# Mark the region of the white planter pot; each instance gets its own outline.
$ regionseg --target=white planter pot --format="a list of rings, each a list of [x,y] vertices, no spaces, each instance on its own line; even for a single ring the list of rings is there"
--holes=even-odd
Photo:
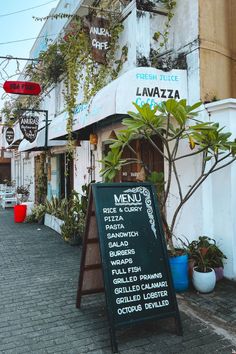
[[[54,230],[60,234],[61,234],[61,227],[64,223],[64,221],[55,217],[54,218]]]
[[[64,222],[63,220],[59,219],[52,215],[46,213],[44,219],[44,225],[49,227],[60,234],[61,234],[61,227]]]
[[[51,215],[46,213],[44,217],[44,225],[50,227],[51,229],[52,222],[51,224],[52,216]]]
[[[27,216],[31,215],[33,207],[34,207],[34,202],[24,202],[20,204],[28,206],[27,207],[27,215],[26,213]]]
[[[210,268],[212,270],[209,272],[200,272],[196,270],[197,268],[198,267],[194,267],[193,270],[193,274],[192,281],[194,286],[196,290],[202,293],[208,293],[213,291],[216,283],[216,277],[214,269]]]

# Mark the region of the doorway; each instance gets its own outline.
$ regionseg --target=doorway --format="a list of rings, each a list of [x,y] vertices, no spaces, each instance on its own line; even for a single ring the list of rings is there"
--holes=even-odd
[[[147,140],[143,139],[135,139],[130,144],[131,148],[138,154],[140,160],[147,166],[150,171],[164,172],[164,163],[163,156],[157,151],[153,147]],[[114,182],[137,182],[137,177],[140,170],[140,164],[134,163],[123,166],[119,172],[115,177]],[[123,159],[131,158],[135,158],[135,155],[129,147],[125,147],[125,148],[121,157]],[[152,139],[161,151],[163,149],[161,141],[156,137],[152,137]],[[109,150],[109,144],[104,144],[104,154],[106,155]]]

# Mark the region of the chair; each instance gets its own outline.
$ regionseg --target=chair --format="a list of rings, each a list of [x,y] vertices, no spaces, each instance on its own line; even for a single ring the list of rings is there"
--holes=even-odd
[[[17,198],[15,192],[6,192],[2,194],[0,194],[0,203],[2,208],[5,209],[7,207],[12,207],[16,205],[17,203]]]

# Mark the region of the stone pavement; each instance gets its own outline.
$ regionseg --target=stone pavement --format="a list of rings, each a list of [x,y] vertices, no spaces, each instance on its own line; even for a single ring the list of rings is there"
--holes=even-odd
[[[63,242],[57,233],[44,226],[36,224],[14,224],[12,210],[8,209],[4,211],[0,210],[0,354],[9,354],[28,353],[37,354],[57,353],[72,354],[90,353],[99,354],[111,354],[108,326],[105,305],[104,294],[86,296],[82,298],[82,306],[80,310],[76,309],[75,305],[81,248],[70,246]],[[163,354],[180,353],[187,354],[236,353],[235,327],[236,323],[236,286],[230,282],[225,281],[220,284],[212,295],[200,295],[192,291],[178,295],[178,299],[184,333],[183,337],[176,336],[173,320],[169,319],[117,331],[119,350],[121,354],[137,354],[148,353]]]

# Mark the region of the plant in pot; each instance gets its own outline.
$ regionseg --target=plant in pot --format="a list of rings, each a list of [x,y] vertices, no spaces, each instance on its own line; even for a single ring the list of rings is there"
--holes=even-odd
[[[66,205],[66,211],[63,218],[64,223],[61,227],[61,233],[64,240],[72,245],[81,245],[85,227],[85,217],[87,201],[87,191],[86,186],[83,186],[83,192],[86,194],[81,195],[74,191],[72,192],[71,196]]]
[[[216,282],[223,278],[224,259],[228,259],[227,258],[217,245],[214,239],[207,236],[199,236],[199,238],[185,245],[189,255],[189,259],[192,260],[190,268],[190,274],[192,275],[193,271],[193,267],[199,263],[199,258],[202,254],[205,258],[204,261],[206,266],[214,269],[216,276]],[[202,261],[200,257],[200,264]]]
[[[74,213],[69,211],[65,216],[64,219],[64,223],[61,227],[61,234],[64,240],[70,244],[73,245],[81,245],[84,228],[84,224],[81,213]]]
[[[208,293],[213,291],[215,287],[216,281],[216,275],[214,269],[209,266],[209,261],[207,253],[208,252],[208,248],[201,248],[203,249],[199,249],[197,256],[195,260],[195,265],[193,269],[192,281],[194,286],[196,290],[202,293]]]
[[[29,198],[30,191],[29,190],[29,186],[25,186],[21,185],[23,186],[18,186],[16,190],[17,196],[18,199],[20,203],[25,202],[27,202]]]
[[[32,213],[28,216],[27,217],[26,222],[31,223],[38,222],[36,223],[43,224],[44,216],[46,212],[46,206],[43,204],[37,204],[39,205],[35,205],[31,212]]]
[[[123,120],[123,129],[116,133],[116,138],[110,140],[110,150],[102,160],[103,166],[101,174],[107,182],[112,181],[126,164],[136,164],[137,169],[145,171],[146,179],[151,180],[156,185],[163,227],[169,252],[173,257],[177,257],[176,242],[179,238],[175,236],[176,225],[179,220],[182,208],[196,192],[208,177],[219,170],[229,165],[235,161],[236,143],[230,140],[231,133],[223,131],[218,123],[200,121],[195,110],[200,106],[201,102],[189,106],[185,100],[170,99],[153,107],[145,103],[142,107],[134,103],[137,112],[128,112],[129,116]],[[151,145],[158,157],[163,159],[164,171],[152,171],[142,158],[142,154],[133,147],[132,142],[145,140]],[[186,184],[184,178],[188,171],[183,169],[183,162],[188,163],[189,159],[195,159],[197,168],[190,184]],[[123,158],[123,153],[127,147],[130,151],[130,158]],[[186,279],[188,266],[186,264],[184,271]],[[168,207],[171,203],[173,211],[170,213]]]

